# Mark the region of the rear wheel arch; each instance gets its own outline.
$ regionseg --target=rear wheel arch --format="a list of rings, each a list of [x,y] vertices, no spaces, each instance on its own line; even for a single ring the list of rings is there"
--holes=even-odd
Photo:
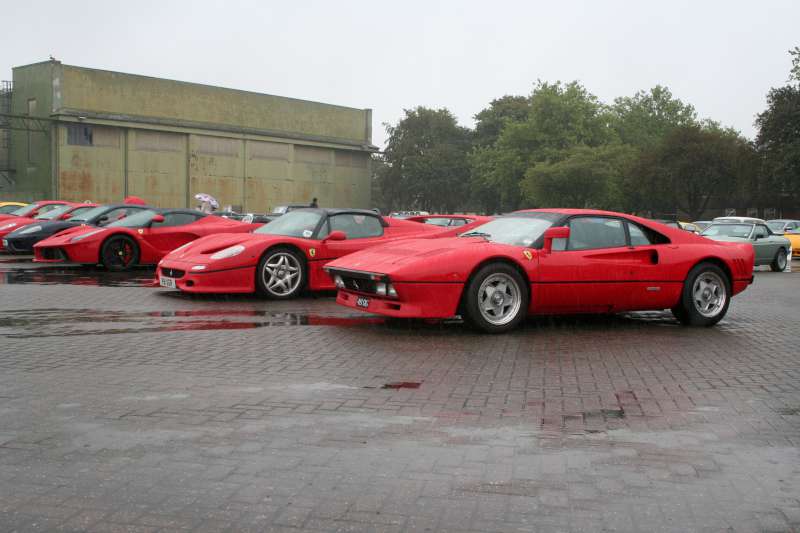
[[[734,278],[730,267],[727,262],[715,256],[709,256],[696,261],[689,267],[684,278],[684,282],[685,282],[689,274],[694,268],[703,263],[708,263],[713,264],[721,269],[728,279],[729,283],[732,287]]]

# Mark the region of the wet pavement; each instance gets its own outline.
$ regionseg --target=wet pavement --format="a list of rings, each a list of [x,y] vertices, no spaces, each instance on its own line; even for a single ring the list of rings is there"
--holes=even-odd
[[[689,329],[679,326],[668,313],[657,312],[608,317],[559,317],[530,320],[518,331],[502,336],[478,335],[459,322],[389,321],[336,306],[329,294],[286,302],[272,302],[253,297],[188,296],[151,286],[152,270],[113,275],[94,268],[42,265],[0,255],[0,531],[746,531],[796,531],[800,523],[800,274],[758,271],[755,284],[734,300],[727,318],[714,329]]]

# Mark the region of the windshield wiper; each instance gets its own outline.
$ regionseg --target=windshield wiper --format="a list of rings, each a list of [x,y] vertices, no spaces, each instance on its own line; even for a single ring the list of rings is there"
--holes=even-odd
[[[472,231],[461,234],[460,237],[483,237],[487,239],[488,240],[491,236],[491,234],[483,232],[477,231]]]

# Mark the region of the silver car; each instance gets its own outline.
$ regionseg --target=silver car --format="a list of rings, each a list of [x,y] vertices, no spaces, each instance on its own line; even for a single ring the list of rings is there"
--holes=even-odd
[[[748,242],[753,245],[755,253],[755,265],[769,265],[773,271],[779,272],[786,268],[788,255],[791,249],[790,241],[782,236],[775,235],[764,222],[748,223],[719,223],[715,222],[704,230],[700,235],[713,240],[731,242]]]

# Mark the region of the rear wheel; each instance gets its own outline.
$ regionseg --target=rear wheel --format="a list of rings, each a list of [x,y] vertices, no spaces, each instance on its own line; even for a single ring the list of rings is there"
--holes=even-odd
[[[289,299],[298,296],[306,284],[307,270],[305,260],[293,248],[279,247],[268,251],[259,262],[256,273],[256,282],[258,291],[269,298],[274,299]]]
[[[126,270],[136,265],[139,259],[139,249],[137,244],[130,237],[123,235],[117,235],[109,238],[102,244],[100,256],[102,264],[110,271],[119,271]]]
[[[730,301],[731,288],[727,275],[716,265],[709,263],[702,263],[691,269],[684,285],[680,303],[672,311],[675,317],[683,324],[694,326],[712,326],[721,320],[727,312]]]
[[[500,333],[508,331],[518,326],[525,318],[528,306],[529,296],[525,281],[518,271],[510,265],[503,263],[493,263],[483,267],[472,276],[465,289],[464,306],[464,319],[471,326],[479,330],[489,333]]]
[[[787,254],[786,249],[780,248],[776,254],[770,266],[773,272],[780,272],[786,270],[787,260]]]

